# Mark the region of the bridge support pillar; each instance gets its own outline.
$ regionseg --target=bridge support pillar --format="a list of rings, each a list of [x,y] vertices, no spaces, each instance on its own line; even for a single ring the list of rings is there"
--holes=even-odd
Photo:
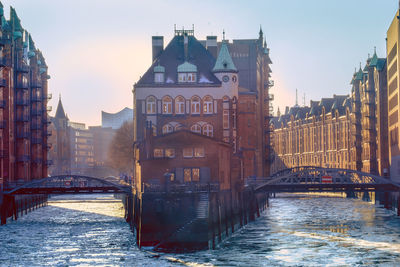
[[[346,198],[355,198],[355,194],[354,191],[349,191],[351,190],[347,191],[346,192]]]
[[[369,192],[368,191],[364,191],[363,193],[362,200],[368,202],[372,201],[371,200],[369,194]]]
[[[384,208],[389,209],[390,209],[389,198],[389,192],[384,192]]]

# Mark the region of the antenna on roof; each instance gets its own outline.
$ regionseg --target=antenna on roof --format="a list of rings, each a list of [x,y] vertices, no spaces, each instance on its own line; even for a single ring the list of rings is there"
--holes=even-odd
[[[295,106],[298,106],[298,91],[296,87],[296,99]]]
[[[303,107],[305,107],[305,100],[306,94],[304,92],[303,99]]]
[[[225,30],[223,28],[223,41],[225,41]]]
[[[376,55],[376,46],[374,46],[374,52]]]

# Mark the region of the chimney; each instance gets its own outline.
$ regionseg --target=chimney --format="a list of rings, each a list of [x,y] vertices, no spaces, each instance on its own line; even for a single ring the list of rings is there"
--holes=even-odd
[[[163,36],[152,36],[152,61],[153,61],[162,53],[163,49]]]
[[[214,58],[217,58],[217,36],[207,36],[206,43],[206,49],[212,54]]]

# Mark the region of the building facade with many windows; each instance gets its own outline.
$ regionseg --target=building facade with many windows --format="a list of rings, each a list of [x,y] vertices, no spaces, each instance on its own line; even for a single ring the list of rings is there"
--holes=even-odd
[[[50,147],[47,141],[48,137],[51,133],[48,128],[49,120],[47,112],[51,109],[46,105],[51,96],[48,92],[48,82],[49,77],[45,60],[41,51],[37,49],[30,34],[23,28],[15,10],[11,7],[9,20],[5,19],[3,8],[0,2],[0,104],[0,176],[4,182],[28,181],[39,178],[47,177],[47,169],[50,162],[47,158],[47,152]]]
[[[285,114],[280,115],[272,120],[271,127],[273,134],[272,145],[274,153],[274,161],[271,171],[273,173],[283,169],[301,166],[319,166],[329,168],[335,168],[352,169],[385,176],[389,176],[388,145],[387,108],[386,65],[386,59],[377,57],[376,51],[372,58],[368,58],[365,67],[355,72],[351,81],[351,95],[335,95],[331,98],[323,98],[319,101],[310,101],[310,106],[287,108]]]

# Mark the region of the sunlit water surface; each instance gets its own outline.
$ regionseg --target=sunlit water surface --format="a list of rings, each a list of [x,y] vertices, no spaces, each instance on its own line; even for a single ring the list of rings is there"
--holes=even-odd
[[[289,196],[270,200],[271,207],[254,222],[250,223],[221,244],[217,249],[187,254],[157,254],[137,249],[134,237],[123,217],[124,212],[121,202],[108,195],[83,195],[81,196],[63,196],[53,197],[48,206],[30,213],[0,228],[0,266],[183,266],[338,266],[400,266],[400,219],[393,213],[366,202],[339,198]]]

